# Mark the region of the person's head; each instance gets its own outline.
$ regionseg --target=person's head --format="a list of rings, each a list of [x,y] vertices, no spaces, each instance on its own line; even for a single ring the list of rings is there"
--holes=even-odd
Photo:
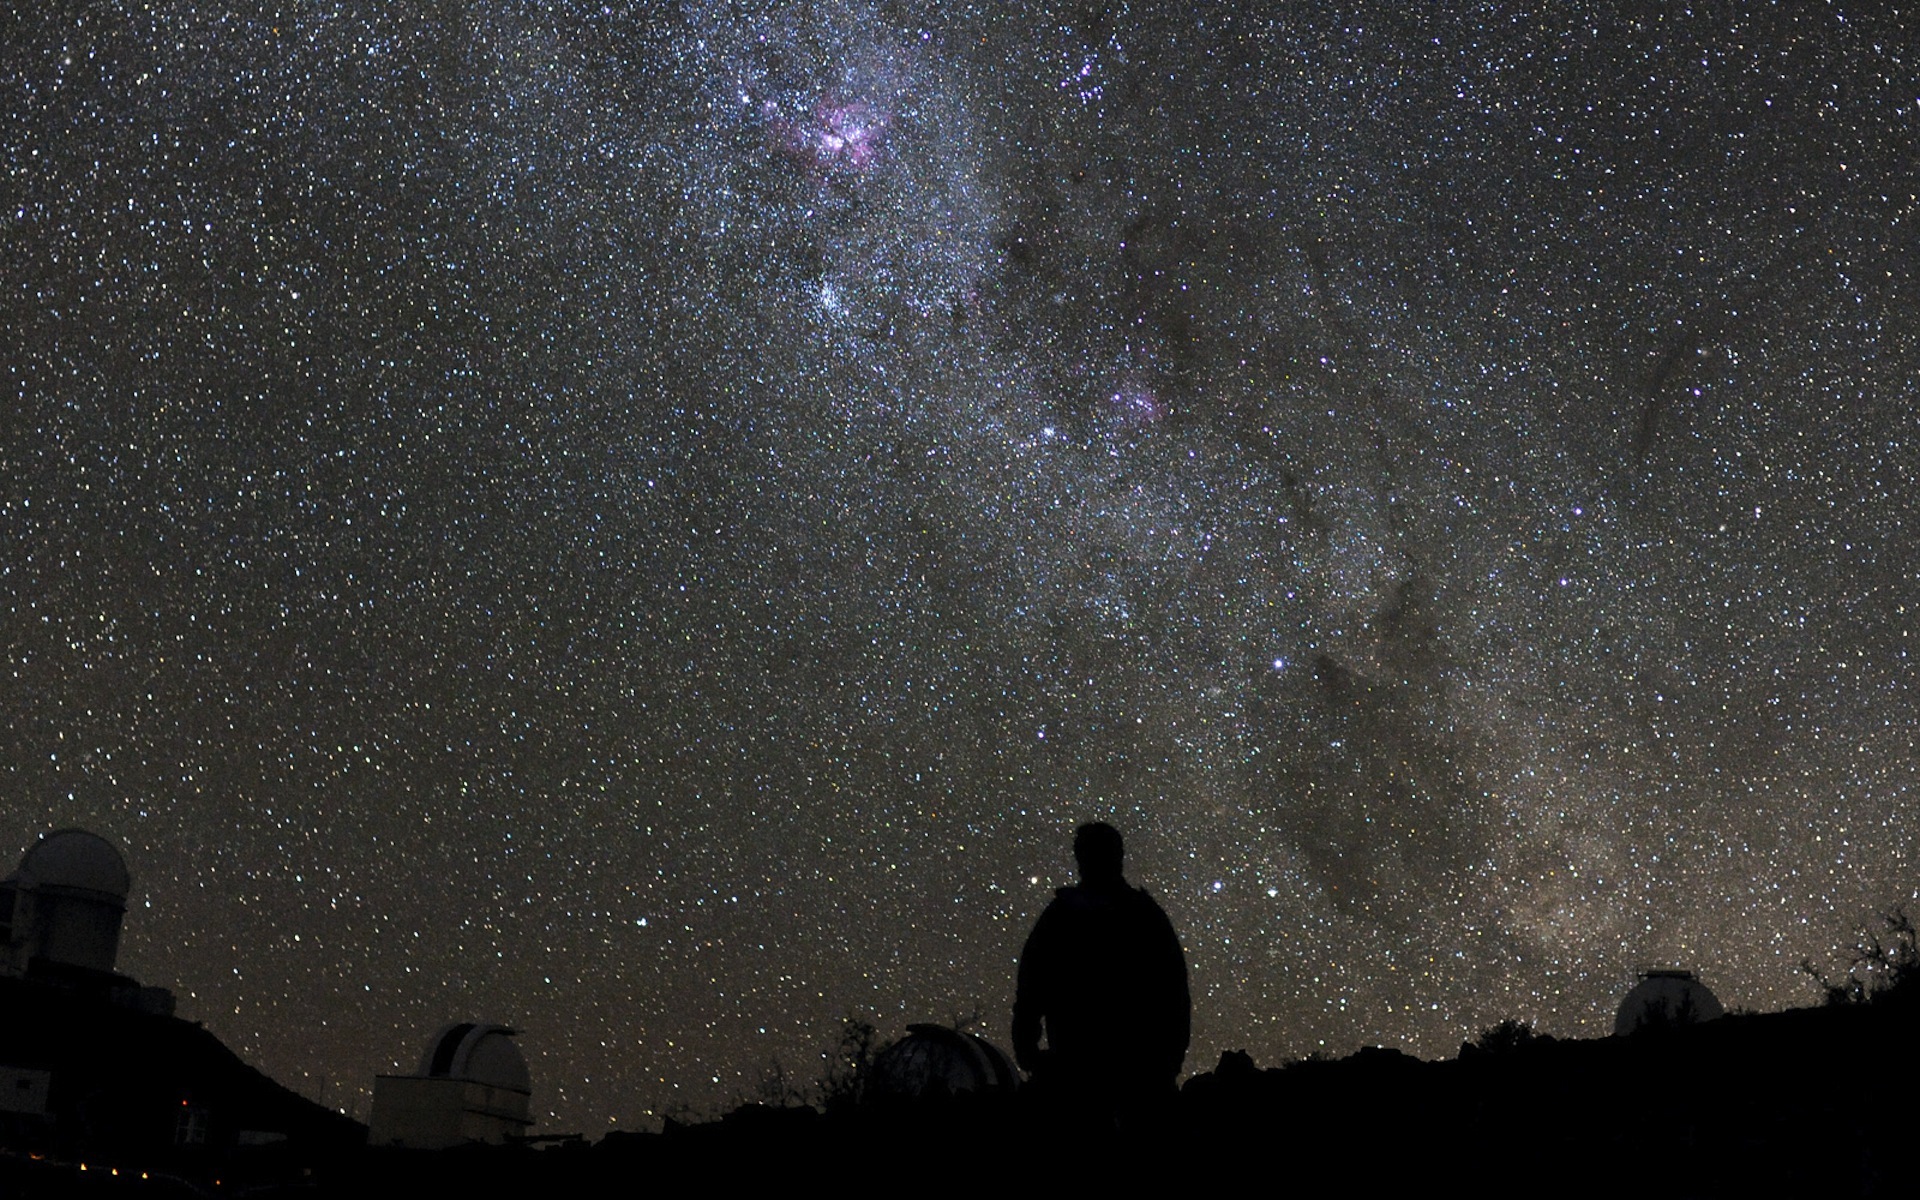
[[[1123,842],[1120,833],[1113,827],[1104,823],[1088,823],[1080,826],[1076,831],[1074,842],[1074,853],[1082,882],[1090,884],[1117,883],[1123,879]]]

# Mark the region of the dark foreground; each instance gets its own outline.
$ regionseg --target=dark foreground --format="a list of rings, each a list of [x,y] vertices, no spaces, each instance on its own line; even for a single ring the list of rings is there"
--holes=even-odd
[[[493,1147],[431,1153],[369,1150],[338,1145],[265,1147],[226,1164],[226,1177],[109,1175],[110,1165],[12,1153],[0,1162],[0,1195],[469,1195],[629,1196],[658,1188],[768,1188],[860,1194],[1106,1185],[1136,1193],[1148,1187],[1256,1181],[1264,1188],[1364,1195],[1421,1190],[1449,1181],[1506,1194],[1600,1195],[1653,1186],[1666,1197],[1786,1195],[1867,1196],[1914,1195],[1916,1118],[1920,1116],[1920,1010],[1913,1005],[1874,1004],[1730,1017],[1701,1026],[1595,1041],[1536,1041],[1428,1064],[1387,1049],[1262,1071],[1236,1055],[1191,1081],[1165,1111],[1121,1125],[1052,1107],[1036,1096],[964,1097],[883,1111],[744,1108],[714,1122],[647,1134],[612,1134],[595,1144]]]

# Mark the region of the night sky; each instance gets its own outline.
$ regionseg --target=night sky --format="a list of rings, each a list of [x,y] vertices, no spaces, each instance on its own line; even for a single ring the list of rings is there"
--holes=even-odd
[[[120,963],[282,1082],[366,1117],[373,1074],[411,1065],[443,1020],[499,1019],[523,1030],[541,1129],[598,1132],[755,1097],[772,1061],[811,1079],[849,1014],[881,1026],[968,1017],[1004,1046],[1016,954],[1053,887],[1070,882],[1073,825],[1106,818],[1185,939],[1196,996],[1192,1071],[1241,1046],[1263,1064],[1380,1043],[1435,1057],[1506,1016],[1560,1036],[1604,1034],[1638,964],[1693,966],[1730,1008],[1812,1003],[1799,961],[1840,964],[1854,925],[1914,896],[1920,440],[1920,17],[1867,3],[1272,3],[1256,18],[1210,4],[338,2],[247,5],[9,0],[0,31],[0,859],[55,826],[88,826],[122,845],[136,879]]]

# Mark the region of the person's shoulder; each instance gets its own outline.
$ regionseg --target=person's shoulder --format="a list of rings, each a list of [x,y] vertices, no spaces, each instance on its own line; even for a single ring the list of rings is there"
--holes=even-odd
[[[1075,885],[1056,888],[1054,897],[1049,903],[1044,912],[1059,915],[1068,914],[1085,911],[1096,903],[1096,899],[1083,887]]]
[[[1055,894],[1042,911],[1040,919],[1044,921],[1050,918],[1057,919],[1062,915],[1073,910],[1081,904],[1079,889],[1072,887],[1061,887],[1056,889]]]
[[[1114,889],[1091,887],[1082,884],[1057,888],[1053,899],[1042,913],[1042,919],[1078,924],[1089,922],[1110,921],[1133,910],[1135,903],[1132,887]]]
[[[1129,890],[1132,902],[1157,909],[1160,907],[1150,891],[1145,887],[1129,885]]]
[[[1130,891],[1129,904],[1140,915],[1154,918],[1161,922],[1168,922],[1165,911],[1148,890],[1142,887],[1132,887]]]

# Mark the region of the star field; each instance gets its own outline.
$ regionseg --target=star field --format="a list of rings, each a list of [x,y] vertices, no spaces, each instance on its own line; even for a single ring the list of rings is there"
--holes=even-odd
[[[1812,1003],[1799,961],[1838,962],[1854,924],[1913,896],[1920,357],[1920,78],[1912,13],[1848,4],[1271,4],[1261,16],[1156,4],[334,2],[267,8],[54,2],[0,10],[0,854],[57,825],[92,827],[123,846],[136,880],[121,962],[282,1082],[364,1116],[375,1072],[407,1068],[442,1021],[501,1020],[523,1030],[541,1129],[599,1131],[752,1096],[773,1060],[808,1079],[850,1013],[888,1032],[971,1014],[1003,1044],[1021,940],[1070,867],[1074,824],[1109,819],[1185,940],[1196,998],[1191,1072],[1242,1046],[1261,1062],[1385,1043],[1433,1057],[1507,1016],[1559,1035],[1603,1034],[1637,964],[1691,965],[1731,1008]]]

